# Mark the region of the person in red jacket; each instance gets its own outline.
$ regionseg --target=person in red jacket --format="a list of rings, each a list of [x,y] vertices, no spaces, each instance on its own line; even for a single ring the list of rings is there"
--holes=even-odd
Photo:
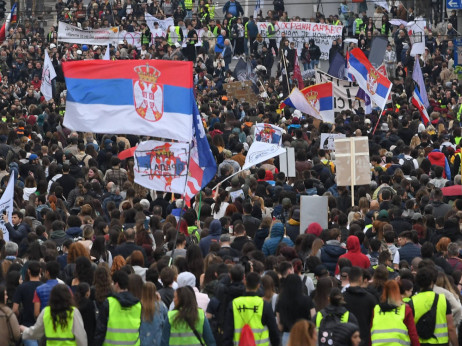
[[[439,145],[438,143],[434,143],[434,149],[429,153],[427,157],[430,161],[432,165],[440,166],[444,168],[443,174],[443,178],[445,178],[449,180],[451,180],[451,173],[449,164],[447,159],[445,155],[439,149]]]
[[[347,253],[340,256],[339,260],[342,258],[346,258],[350,260],[353,266],[357,266],[361,268],[368,269],[370,266],[370,262],[369,258],[365,255],[361,253],[360,244],[359,240],[357,236],[349,236],[347,239]],[[339,268],[337,263],[335,274],[339,274]]]

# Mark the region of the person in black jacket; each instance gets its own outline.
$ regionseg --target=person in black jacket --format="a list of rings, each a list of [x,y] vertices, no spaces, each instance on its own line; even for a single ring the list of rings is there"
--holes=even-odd
[[[367,345],[370,339],[370,321],[372,320],[374,307],[378,303],[377,299],[363,288],[361,286],[363,282],[363,269],[354,266],[350,269],[349,278],[350,286],[344,291],[345,308],[356,316],[360,331],[361,345]]]
[[[145,251],[142,247],[135,244],[135,230],[132,228],[130,228],[126,230],[125,229],[124,233],[126,240],[126,242],[117,246],[114,250],[113,255],[114,257],[118,255],[120,255],[126,258],[131,255],[133,251],[138,250],[142,252],[144,257],[145,263],[147,263],[147,260]]]
[[[310,47],[309,45],[310,63],[310,69],[313,69],[319,65],[319,60],[321,56],[321,52],[319,46],[316,45],[314,39],[310,39],[309,41]]]
[[[5,226],[9,234],[9,239],[19,245],[22,239],[26,238],[30,230],[29,226],[23,222],[23,214],[17,210],[12,211],[12,217],[11,224],[7,212],[2,215]]]

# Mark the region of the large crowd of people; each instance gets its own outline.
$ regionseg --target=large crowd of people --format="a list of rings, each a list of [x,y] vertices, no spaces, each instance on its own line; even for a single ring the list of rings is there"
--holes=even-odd
[[[102,59],[107,47],[64,43],[57,40],[57,26],[46,32],[40,24],[30,3],[19,15],[19,23],[12,24],[0,49],[1,94],[0,151],[0,194],[4,193],[9,183],[14,184],[14,209],[11,214],[3,208],[0,272],[0,345],[274,345],[458,345],[462,339],[462,230],[461,139],[462,90],[454,63],[454,39],[458,36],[455,10],[444,25],[438,25],[438,8],[418,8],[429,20],[425,34],[425,53],[416,59],[410,55],[412,44],[406,28],[389,24],[389,19],[414,20],[415,14],[409,2],[390,7],[390,13],[377,6],[372,17],[366,16],[368,3],[339,3],[339,12],[331,15],[319,12],[312,18],[301,18],[282,0],[273,0],[274,9],[245,18],[247,10],[236,0],[217,5],[211,0],[56,1],[57,19],[84,29],[118,26],[120,31],[141,32],[140,46],[132,46],[123,40],[110,48],[110,59],[157,59],[194,61],[194,92],[217,168],[216,176],[186,207],[181,195],[149,190],[135,183],[133,158],[121,160],[117,154],[140,143],[140,136],[74,132],[65,127],[66,86],[61,66],[64,61]],[[355,37],[361,50],[368,56],[374,37],[386,37],[389,43],[383,60],[393,85],[391,101],[381,115],[376,108],[368,115],[362,107],[335,113],[335,124],[321,123],[295,109],[278,107],[297,82],[292,77],[297,57],[303,71],[319,67],[320,51],[315,39],[306,41],[301,49],[278,31],[277,21],[310,21],[344,26],[343,36],[334,42],[328,58],[357,46],[344,44],[344,38]],[[338,185],[334,152],[320,147],[321,132],[368,137],[371,183],[353,189]],[[242,172],[247,151],[254,140],[254,126],[258,121],[283,128],[282,146],[294,148],[296,176],[288,178],[280,169],[278,156]],[[226,84],[235,80],[232,59],[243,57],[257,73],[258,90],[251,105],[227,95]],[[328,227],[314,221],[303,230],[300,223],[310,210],[301,209],[300,197],[317,195],[328,197]],[[425,126],[417,109],[409,101],[415,86],[411,75],[416,61],[421,65],[429,101],[430,122]],[[44,55],[48,53],[57,73],[54,98],[47,103],[40,91]],[[145,21],[145,12],[161,20],[172,17],[175,23],[164,32],[152,33]],[[267,32],[259,32],[256,22],[267,21]]]

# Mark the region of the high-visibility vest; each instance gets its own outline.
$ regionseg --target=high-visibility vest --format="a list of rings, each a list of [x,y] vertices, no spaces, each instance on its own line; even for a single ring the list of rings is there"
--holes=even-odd
[[[146,31],[142,33],[141,38],[141,44],[146,44],[149,48],[149,44],[151,43],[151,34],[149,30],[146,30]],[[149,34],[148,36],[146,33],[147,31]]]
[[[201,346],[201,343],[195,335],[187,323],[183,321],[175,323],[175,318],[178,314],[178,310],[168,311],[168,318],[170,325],[170,334],[169,345],[182,345]],[[196,323],[195,328],[199,335],[203,335],[203,328],[205,319],[205,315],[202,309],[198,309],[198,314],[199,318]]]
[[[316,328],[319,329],[321,325],[322,320],[324,317],[321,311],[318,311],[316,317]],[[349,311],[346,311],[341,317],[340,319],[340,323],[348,323],[349,317]]]
[[[109,314],[105,339],[103,345],[133,345],[138,346],[140,343],[139,333],[141,322],[141,304],[139,302],[129,307],[123,307],[115,297],[108,297],[109,307]]]
[[[247,323],[252,330],[257,345],[269,345],[269,332],[267,326],[264,326],[261,321],[263,312],[264,302],[263,298],[256,296],[243,296],[234,299],[232,303],[234,320],[234,344],[238,344],[241,336],[242,329]]]
[[[207,4],[205,5],[208,9],[209,17],[210,19],[214,19],[215,13],[215,5],[211,4]]]
[[[356,18],[355,21],[356,25],[356,29],[355,33],[358,35],[360,34],[362,25],[363,25],[363,20],[360,18]]]
[[[457,114],[457,119],[460,123],[461,120],[462,108],[462,103],[459,107]]]
[[[181,30],[179,26],[175,26],[175,31],[177,35],[177,42],[179,42],[181,40],[180,31]],[[169,31],[167,41],[169,45],[174,45],[175,41],[174,43],[171,37],[170,33]]]
[[[386,24],[382,24],[381,30],[381,34],[384,35],[386,34]]]
[[[192,0],[186,0],[184,1],[185,9],[189,11],[192,10],[193,4]]]
[[[446,302],[446,297],[442,294],[438,294],[438,298],[436,316],[436,322],[434,331],[433,336],[429,339],[423,339],[419,336],[420,343],[435,344],[446,344],[449,342],[448,329],[446,314],[447,307]],[[421,292],[416,295],[412,297],[411,301],[414,308],[414,317],[415,323],[418,323],[423,314],[430,310],[434,300],[436,293],[432,291],[424,291],[426,292]]]
[[[337,20],[333,22],[333,25],[340,25],[340,20]]]
[[[245,31],[245,36],[243,37],[248,38],[248,30],[247,26],[249,22],[246,22],[244,27]]]
[[[269,32],[269,28],[271,27],[273,32],[274,32],[274,26],[271,22],[268,26],[267,33],[267,38],[273,38],[274,34],[270,34]]]
[[[209,30],[213,33],[215,37],[217,37],[219,33],[219,29],[218,26],[214,26],[213,29],[209,26],[211,25],[208,25]]]
[[[73,325],[74,311],[74,307],[71,307],[71,311],[68,312],[67,322],[67,326],[63,329],[59,323],[56,323],[56,330],[54,329],[51,314],[50,307],[48,306],[44,308],[44,312],[43,319],[46,342],[47,346],[67,346],[76,345],[75,336],[72,332]]]
[[[385,312],[381,310],[380,305],[377,304],[374,309],[374,316],[371,331],[371,337],[372,345],[377,346],[383,346],[392,344],[401,345],[410,345],[410,339],[407,327],[404,322],[405,314],[405,303],[395,309]]]

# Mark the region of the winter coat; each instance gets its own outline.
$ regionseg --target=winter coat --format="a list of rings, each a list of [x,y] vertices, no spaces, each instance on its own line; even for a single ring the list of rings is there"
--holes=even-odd
[[[339,241],[335,240],[329,240],[321,249],[321,261],[326,267],[331,275],[333,275],[338,261],[339,257],[345,254],[346,250],[341,245]]]
[[[292,247],[294,244],[291,239],[284,236],[284,227],[281,223],[277,223],[272,226],[270,238],[265,241],[263,245],[262,250],[265,256],[275,255],[277,247],[279,243],[283,242]]]
[[[209,235],[205,237],[200,240],[199,246],[204,257],[209,253],[210,246],[212,242],[219,242],[219,241],[221,234],[222,229],[220,221],[215,219],[211,223],[209,227]]]

